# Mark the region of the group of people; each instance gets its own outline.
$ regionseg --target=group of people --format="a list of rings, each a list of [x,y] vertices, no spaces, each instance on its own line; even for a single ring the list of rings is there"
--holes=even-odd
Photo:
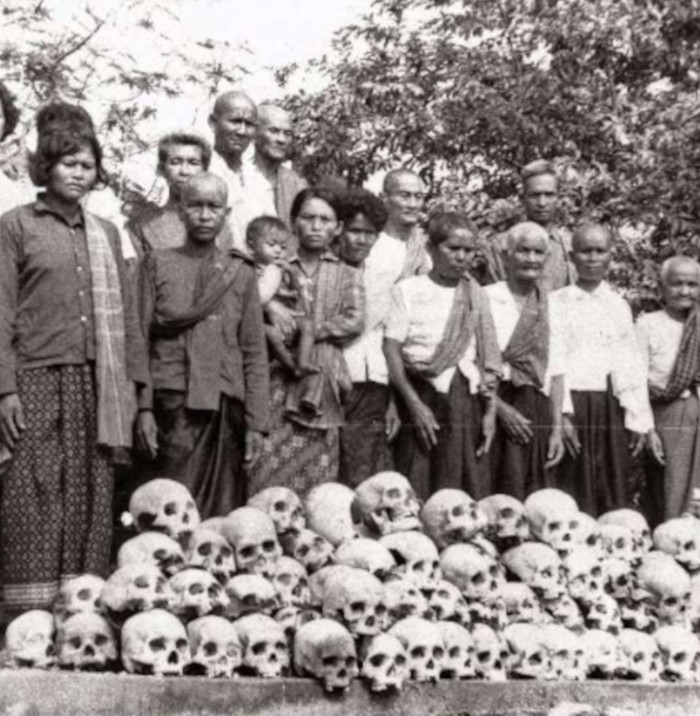
[[[108,573],[111,546],[115,465],[135,485],[155,477],[173,477],[190,487],[203,517],[225,514],[265,487],[284,484],[302,495],[321,482],[338,480],[352,487],[381,470],[395,469],[408,477],[421,499],[443,487],[463,489],[476,498],[501,491],[519,498],[548,485],[568,490],[591,515],[630,504],[630,458],[646,454],[649,518],[656,522],[694,509],[699,457],[700,266],[692,257],[674,256],[660,267],[661,310],[634,319],[627,303],[607,281],[614,238],[605,226],[585,222],[570,232],[556,225],[558,182],[552,165],[540,159],[522,169],[523,220],[487,243],[485,287],[469,274],[482,245],[477,227],[461,212],[435,212],[421,228],[427,189],[418,174],[404,167],[387,172],[381,198],[365,190],[310,186],[287,164],[293,141],[293,118],[279,105],[257,105],[239,91],[218,97],[209,120],[214,142],[188,131],[169,134],[159,142],[157,171],[169,185],[166,205],[144,203],[119,228],[92,212],[94,191],[106,183],[100,144],[88,113],[67,103],[50,103],[37,114],[37,149],[24,158],[36,195],[16,201],[22,177],[0,173],[0,204],[17,203],[0,216],[0,584],[6,616],[51,602],[61,580],[86,572]],[[0,139],[12,133],[17,118],[12,99],[0,84]],[[125,261],[122,248],[127,240],[136,258]]]

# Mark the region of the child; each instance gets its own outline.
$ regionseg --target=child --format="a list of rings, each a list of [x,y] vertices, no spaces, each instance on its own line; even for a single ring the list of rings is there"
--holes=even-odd
[[[278,328],[268,323],[264,324],[266,335],[272,354],[289,370],[298,378],[316,371],[310,359],[314,341],[313,326],[310,316],[308,298],[296,281],[293,273],[284,265],[283,261],[289,236],[286,226],[279,218],[270,216],[261,216],[252,220],[247,226],[246,235],[247,248],[255,263],[258,277],[258,289],[261,303],[264,307],[274,298],[290,308],[301,308],[301,314],[297,322],[297,355],[296,360],[290,351],[284,337]]]
[[[486,296],[468,272],[476,252],[477,232],[470,220],[460,213],[443,213],[431,218],[428,225],[428,248],[432,262],[431,273],[402,280],[393,288],[392,305],[386,321],[384,348],[391,382],[399,394],[400,427],[395,449],[395,467],[410,479],[419,496],[425,499],[436,490],[448,487],[466,490],[477,499],[490,494],[490,468],[487,454],[494,436],[496,415],[495,393],[501,369],[501,356]]]

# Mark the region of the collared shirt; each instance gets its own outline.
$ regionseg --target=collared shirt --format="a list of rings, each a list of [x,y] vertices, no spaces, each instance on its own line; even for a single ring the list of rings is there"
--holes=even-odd
[[[643,358],[648,370],[649,384],[661,390],[666,389],[677,359],[684,330],[684,322],[676,320],[669,315],[664,309],[641,315],[636,321],[636,332]],[[691,396],[691,391],[687,388],[679,397],[686,398]]]
[[[54,365],[81,364],[95,359],[95,336],[89,256],[82,212],[72,217],[66,217],[48,195],[40,195],[36,202],[18,207],[0,217],[0,394],[16,392],[16,371]],[[145,355],[135,307],[127,282],[118,232],[111,223],[101,219],[115,256],[122,280],[127,354],[127,374],[133,381],[146,382]]]
[[[221,393],[238,399],[244,404],[247,428],[263,432],[268,424],[269,406],[269,369],[262,311],[258,296],[256,275],[253,265],[247,260],[238,271],[231,289],[226,293],[218,310],[203,320],[216,320],[220,323],[223,341],[219,376],[211,376],[211,380],[218,380]],[[142,261],[139,294],[142,326],[149,345],[151,384],[152,389],[164,389],[184,392],[187,387],[187,366],[186,331],[174,336],[152,336],[150,328],[155,310],[168,314],[181,314],[191,309],[202,257],[193,254],[184,247],[152,253],[150,262]],[[153,408],[152,391],[141,391],[140,408]]]
[[[593,292],[584,291],[577,285],[567,286],[549,295],[550,306],[562,330],[568,388],[572,391],[605,391],[610,378],[614,393],[625,411],[625,425],[629,430],[645,433],[654,426],[647,388],[647,374],[635,334],[631,311],[627,302],[613,291],[608,283],[603,281]]]
[[[456,288],[442,286],[434,282],[426,274],[402,280],[391,290],[391,304],[386,320],[385,337],[401,343],[403,360],[409,365],[430,360],[442,339],[453,305]],[[454,374],[457,369],[469,380],[471,394],[478,393],[481,380],[481,376],[477,363],[477,348],[475,334],[470,340],[464,353],[457,366],[447,369],[437,377],[429,379],[431,383],[438,392],[448,393]]]

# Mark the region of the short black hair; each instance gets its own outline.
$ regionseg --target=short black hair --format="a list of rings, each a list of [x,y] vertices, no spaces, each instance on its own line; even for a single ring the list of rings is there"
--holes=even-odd
[[[446,241],[447,241],[451,232],[458,229],[465,229],[475,237],[478,237],[478,230],[476,226],[466,214],[459,212],[440,212],[430,216],[428,221],[427,230],[429,240],[432,245],[437,246]]]
[[[277,231],[288,233],[288,229],[282,220],[275,216],[264,215],[251,219],[246,228],[246,242],[252,243],[266,232]]]
[[[314,199],[319,199],[327,203],[333,210],[338,219],[340,212],[340,199],[337,192],[327,187],[309,187],[298,192],[293,201],[290,212],[291,221],[294,222],[299,215],[304,204],[308,201]]]
[[[14,97],[4,83],[0,80],[0,106],[4,119],[4,127],[0,137],[0,141],[11,135],[15,130],[18,124],[20,113],[15,101]]]
[[[95,127],[91,116],[85,109],[77,105],[61,101],[54,101],[40,108],[35,117],[36,128],[39,135],[54,131],[61,130],[89,131],[95,134]]]
[[[162,170],[162,168],[168,159],[168,150],[173,146],[196,146],[200,148],[201,152],[203,169],[208,170],[212,155],[212,150],[211,146],[207,140],[197,133],[182,131],[175,131],[164,136],[159,140],[158,147],[158,168]]]
[[[82,130],[75,126],[54,129],[44,134],[40,134],[38,139],[37,150],[33,158],[33,164],[32,179],[37,186],[44,187],[48,184],[51,170],[62,158],[76,153],[87,146],[92,150],[95,158],[98,184],[107,184],[108,178],[102,164],[102,151],[99,141],[93,132],[84,127]]]
[[[364,216],[370,223],[377,233],[382,230],[387,220],[387,211],[382,201],[372,193],[363,189],[350,189],[340,197],[340,201],[338,219],[346,225],[360,215]]]

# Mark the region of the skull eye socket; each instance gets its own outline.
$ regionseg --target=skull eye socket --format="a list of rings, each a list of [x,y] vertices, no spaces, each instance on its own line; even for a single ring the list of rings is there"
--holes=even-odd
[[[410,652],[411,658],[416,659],[423,659],[426,655],[426,651],[425,647],[419,646],[413,648]]]
[[[541,576],[547,578],[547,579],[552,578],[553,574],[551,568],[547,567],[547,568],[543,569],[541,573]]]
[[[71,647],[75,649],[79,649],[82,645],[82,641],[81,637],[77,636],[68,639],[68,643]]]
[[[489,575],[493,577],[497,577],[498,575],[498,569],[497,565],[493,564],[489,569]]]
[[[172,502],[168,502],[164,507],[164,512],[166,516],[172,516],[176,514],[177,512],[177,507],[176,503]]]
[[[279,641],[274,644],[274,648],[278,651],[286,651],[287,647],[287,643],[280,641]]]
[[[569,522],[569,526],[570,530],[576,530],[578,529],[580,525],[579,521],[574,519]]]
[[[441,589],[437,591],[436,596],[437,597],[445,600],[449,599],[449,594],[447,590],[445,590]]]
[[[369,658],[370,663],[373,667],[378,668],[382,666],[386,662],[387,658],[384,654],[376,654]]]
[[[591,575],[596,578],[597,578],[601,577],[602,573],[601,567],[599,566],[595,566],[591,571]]]
[[[499,515],[501,519],[512,519],[515,515],[515,511],[514,509],[510,507],[506,507],[501,510]]]
[[[404,666],[405,665],[407,661],[406,657],[402,654],[398,654],[395,659],[395,661],[396,665],[400,666]]]
[[[538,652],[539,653],[532,654],[528,659],[528,663],[531,665],[540,665],[542,662],[542,655]]]
[[[273,506],[273,510],[276,512],[282,512],[286,511],[287,507],[287,506],[286,502],[280,500],[280,501],[275,502]]]
[[[251,650],[254,655],[260,655],[264,653],[266,649],[266,645],[265,642],[258,642],[252,645]]]
[[[267,553],[271,553],[275,551],[276,545],[275,541],[273,540],[268,540],[264,542],[263,542],[262,546],[263,552]]]
[[[464,515],[466,511],[466,509],[465,505],[456,505],[451,511],[451,515],[454,517],[460,517]]]
[[[448,656],[453,659],[458,657],[460,652],[460,651],[459,647],[455,646],[451,648],[450,648],[448,652]]]
[[[219,551],[221,557],[226,559],[230,559],[233,555],[233,551],[230,547],[222,546]]]
[[[86,588],[79,590],[76,595],[79,600],[84,601],[91,599],[92,594],[90,589]]]
[[[277,574],[277,580],[281,585],[286,587],[291,586],[293,579],[291,574]]]
[[[376,605],[375,612],[376,616],[380,618],[386,614],[387,610],[386,606],[380,603]]]
[[[444,654],[444,648],[438,646],[433,648],[433,657],[437,659],[439,659],[443,658]]]
[[[422,572],[425,571],[425,561],[423,560],[419,560],[415,562],[414,562],[412,566],[412,571],[418,572]]]
[[[153,651],[161,651],[165,650],[165,637],[159,637],[149,641],[149,648]]]
[[[163,561],[167,556],[167,551],[163,549],[159,549],[154,552],[154,556],[156,560],[161,561]]]
[[[633,657],[633,661],[636,663],[642,662],[644,659],[644,654],[641,652],[636,652]]]
[[[393,500],[399,499],[401,496],[401,491],[397,488],[391,488],[386,491],[385,496],[390,499]]]
[[[218,647],[215,642],[209,641],[204,644],[203,647],[204,654],[209,657],[213,656],[218,652]]]
[[[96,635],[94,642],[95,641],[95,646],[102,646],[106,645],[109,640],[107,636],[108,635],[100,634]]]
[[[481,651],[476,654],[477,658],[480,663],[484,663],[488,662],[491,656],[491,655],[490,651]]]
[[[624,549],[626,545],[625,540],[623,537],[619,537],[614,541],[614,545],[616,549]]]
[[[147,576],[139,576],[135,578],[133,583],[135,587],[142,589],[149,588],[149,581]]]
[[[301,545],[296,551],[296,555],[302,559],[309,555],[308,554],[310,550],[309,546],[305,545]]]
[[[322,664],[326,667],[331,668],[335,668],[339,665],[340,661],[339,657],[335,656],[329,656],[322,659]]]
[[[687,551],[692,550],[695,548],[695,544],[692,540],[687,542],[683,545],[683,549]]]
[[[197,552],[200,556],[205,557],[209,556],[212,552],[213,544],[208,542],[198,545]]]
[[[472,580],[472,583],[477,586],[483,584],[486,580],[486,575],[482,572],[477,573]]]
[[[351,613],[356,614],[363,614],[366,608],[366,603],[362,601],[358,602],[354,602],[350,604],[350,609]]]
[[[670,597],[666,599],[663,602],[665,606],[673,607],[677,605],[680,601],[675,597]]]
[[[321,537],[316,537],[313,541],[313,546],[316,551],[322,550],[324,547],[325,540]]]
[[[239,555],[242,559],[247,560],[252,559],[255,555],[256,550],[254,546],[249,546],[240,550]]]
[[[183,652],[187,650],[188,650],[189,646],[188,641],[185,639],[181,639],[176,640],[175,644],[178,651]]]
[[[687,655],[685,652],[681,652],[674,655],[672,661],[679,664],[685,662],[687,659]]]
[[[550,522],[548,526],[550,532],[560,531],[561,527],[561,522]]]
[[[588,546],[593,547],[597,546],[599,539],[599,535],[594,534],[590,534],[586,539],[585,542]]]
[[[345,663],[346,667],[350,668],[354,667],[356,663],[356,659],[354,657],[350,656],[345,659]]]

